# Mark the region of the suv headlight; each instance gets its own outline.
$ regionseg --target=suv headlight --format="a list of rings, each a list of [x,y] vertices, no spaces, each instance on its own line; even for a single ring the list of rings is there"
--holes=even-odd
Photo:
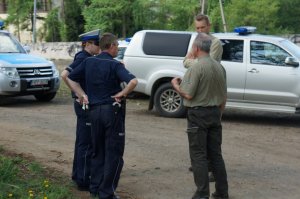
[[[55,68],[54,67],[53,72],[54,77],[59,77],[59,71]]]
[[[17,79],[15,78],[19,78],[19,76],[18,72],[16,68],[4,67],[0,67],[0,73],[1,73],[5,75],[10,78]]]

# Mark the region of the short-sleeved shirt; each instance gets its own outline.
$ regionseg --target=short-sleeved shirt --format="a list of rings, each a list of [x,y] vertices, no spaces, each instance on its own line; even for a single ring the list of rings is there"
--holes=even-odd
[[[74,81],[79,82],[85,79],[86,87],[86,93],[88,96],[90,105],[94,105],[109,104],[114,102],[114,99],[111,97],[122,90],[120,83],[123,82],[129,83],[129,82],[136,77],[130,73],[124,66],[122,63],[116,60],[108,53],[102,52],[101,54],[96,56],[90,57],[84,60],[81,65],[76,68],[69,74],[69,78]]]
[[[75,55],[73,62],[67,67],[64,69],[66,70],[70,73],[77,67],[87,58],[92,56],[91,54],[84,50],[83,50],[79,52]],[[79,83],[80,85],[83,89],[85,92],[85,81],[83,80],[80,82]],[[77,98],[77,96],[73,93],[75,92],[71,92],[71,94],[73,98]]]
[[[204,107],[213,106],[219,106],[224,102],[227,92],[226,77],[226,73],[224,67],[220,63],[213,59],[209,55],[207,56],[195,59],[193,63],[186,72],[180,85],[180,89],[188,95],[192,96],[191,100],[184,99],[184,105],[187,107],[193,107],[200,106]]]

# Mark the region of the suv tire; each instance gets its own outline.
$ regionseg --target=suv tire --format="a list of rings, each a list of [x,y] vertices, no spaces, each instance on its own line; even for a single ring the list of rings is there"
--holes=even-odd
[[[177,117],[184,117],[186,113],[186,109],[183,105],[183,99],[179,94],[179,93],[174,90],[171,84],[172,83],[165,83],[160,86],[156,91],[154,97],[154,104],[156,109],[161,116],[168,117],[176,118]]]

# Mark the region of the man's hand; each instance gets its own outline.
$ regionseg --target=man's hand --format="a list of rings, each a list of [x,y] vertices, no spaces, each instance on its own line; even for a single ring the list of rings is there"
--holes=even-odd
[[[176,77],[172,79],[171,83],[175,91],[176,91],[184,98],[188,100],[191,100],[193,97],[189,95],[182,91],[181,92],[180,85],[182,81],[182,79],[178,77]]]
[[[85,104],[85,105],[89,104],[88,96],[86,94],[82,94],[84,95],[80,96],[79,100],[80,98],[80,104]]]
[[[180,85],[180,84],[182,80],[181,78],[177,77],[176,77],[172,79],[171,83],[174,88],[175,88]]]
[[[116,102],[121,102],[122,98],[125,97],[126,97],[123,92],[124,91],[120,91],[120,92],[113,96],[111,97],[114,98]]]
[[[195,59],[195,57],[192,52],[188,52],[186,56],[187,59]]]
[[[126,97],[129,93],[133,91],[133,90],[136,86],[138,82],[136,78],[135,78],[131,80],[130,80],[126,87],[124,89],[113,96],[110,96],[115,99],[116,102],[121,102],[122,98]]]

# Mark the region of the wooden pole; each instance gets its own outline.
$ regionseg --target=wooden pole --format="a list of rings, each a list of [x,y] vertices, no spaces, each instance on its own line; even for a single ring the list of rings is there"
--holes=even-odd
[[[222,0],[219,0],[220,7],[222,19],[224,30],[225,34],[227,31],[227,27],[224,14]]]

